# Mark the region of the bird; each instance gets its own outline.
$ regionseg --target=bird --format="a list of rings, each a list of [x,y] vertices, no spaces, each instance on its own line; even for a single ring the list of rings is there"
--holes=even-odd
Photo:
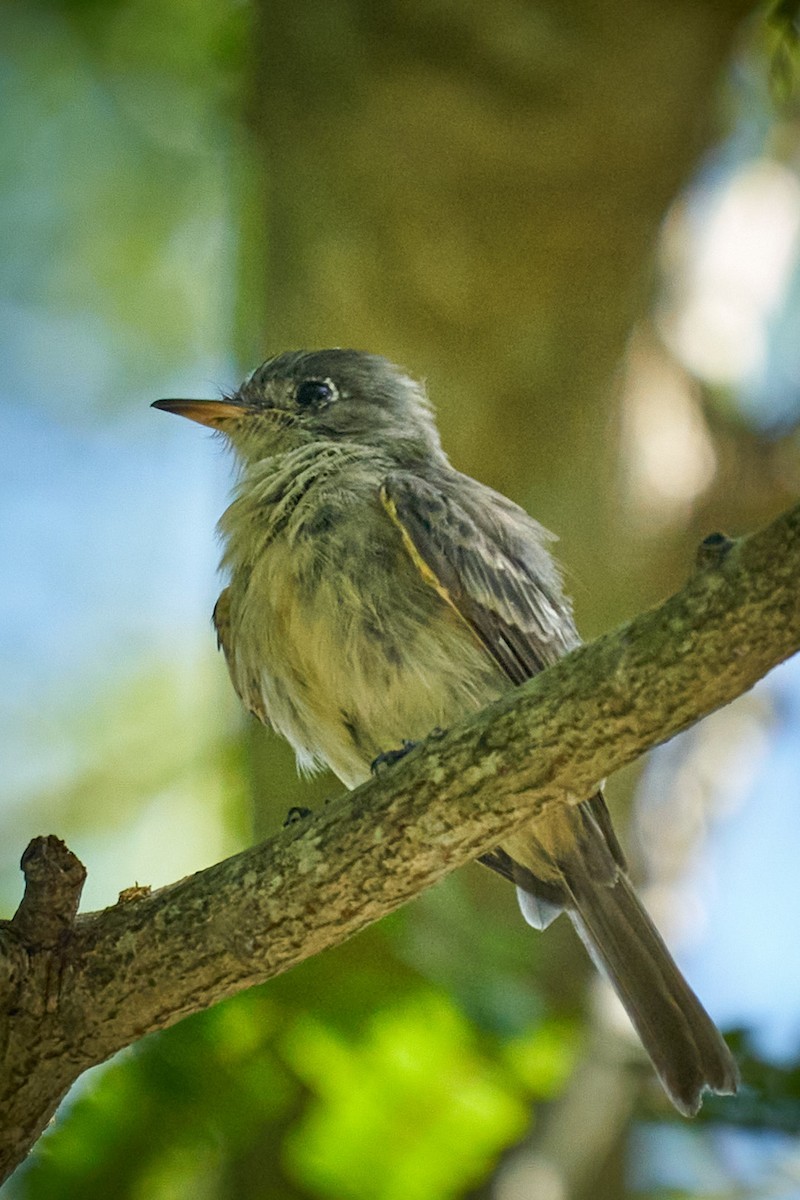
[[[349,789],[368,779],[375,760],[438,729],[445,729],[550,666],[581,643],[551,548],[553,536],[509,498],[453,468],[443,449],[426,388],[379,354],[338,349],[287,351],[265,360],[236,390],[217,399],[163,399],[153,406],[189,418],[220,433],[234,451],[240,473],[231,502],[219,521],[226,583],[212,615],[234,688],[248,711],[291,743],[301,772],[329,767]],[[722,1036],[683,976],[633,888],[600,786],[581,803],[557,805],[509,836],[480,860],[516,885],[522,915],[541,930],[564,911],[623,1004],[670,1100],[683,1115],[696,1115],[705,1092],[733,1094],[739,1081],[736,1063]]]

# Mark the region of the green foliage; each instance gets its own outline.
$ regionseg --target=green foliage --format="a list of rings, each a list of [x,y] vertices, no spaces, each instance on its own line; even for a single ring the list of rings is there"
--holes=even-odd
[[[531,1120],[530,1101],[550,1098],[560,1090],[576,1049],[576,1027],[562,1021],[544,1022],[511,1039],[479,1031],[446,993],[427,984],[396,959],[385,933],[373,930],[347,947],[152,1037],[87,1078],[76,1096],[69,1100],[29,1164],[8,1187],[8,1200],[103,1200],[111,1194],[123,1200],[264,1200],[297,1197],[343,1200],[436,1200],[458,1196],[483,1178],[501,1152],[521,1136]]]
[[[247,1157],[248,1147],[264,1129],[280,1123],[296,1100],[298,1087],[275,1053],[273,1042],[282,1015],[263,993],[254,991],[182,1024],[166,1034],[154,1037],[105,1068],[96,1069],[84,1093],[66,1106],[54,1132],[43,1140],[41,1152],[23,1175],[14,1195],[41,1198],[81,1196],[89,1200],[113,1195],[137,1200],[149,1197],[187,1198],[237,1195],[226,1187],[227,1174]],[[270,1196],[269,1189],[247,1194]]]
[[[358,1044],[346,1043],[314,1019],[296,1025],[283,1050],[316,1098],[286,1143],[286,1160],[292,1171],[314,1194],[350,1200],[431,1200],[460,1195],[465,1186],[479,1182],[498,1153],[524,1131],[528,1118],[526,1099],[479,1047],[470,1024],[445,996],[424,992],[398,1005],[375,1012]]]

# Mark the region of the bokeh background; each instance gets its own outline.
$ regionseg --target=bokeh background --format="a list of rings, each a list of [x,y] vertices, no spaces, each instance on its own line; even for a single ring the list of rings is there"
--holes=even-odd
[[[9,916],[20,897],[19,857],[31,835],[59,833],[89,867],[84,908],[110,905],[124,886],[167,883],[278,829],[289,804],[317,805],[340,788],[331,778],[299,782],[286,748],[240,714],[208,623],[218,588],[214,528],[230,482],[230,461],[201,429],[148,410],[157,396],[214,396],[278,349],[347,344],[384,353],[427,380],[454,464],[510,494],[557,533],[581,629],[590,638],[679,587],[705,533],[751,529],[794,501],[800,488],[800,126],[794,3],[757,7],[739,0],[462,0],[8,0],[0,5],[0,261],[1,545],[0,902]],[[685,969],[740,1053],[746,1085],[740,1098],[711,1100],[694,1124],[673,1114],[567,927],[539,937],[520,923],[511,891],[475,866],[457,873],[386,922],[281,978],[147,1040],[81,1079],[27,1163],[0,1193],[9,1200],[536,1200],[800,1197],[800,819],[800,662],[788,662],[749,695],[609,783],[609,796],[652,907]]]

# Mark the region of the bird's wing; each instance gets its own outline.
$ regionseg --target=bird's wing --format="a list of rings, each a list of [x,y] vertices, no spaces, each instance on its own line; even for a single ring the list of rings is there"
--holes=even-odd
[[[394,472],[385,479],[381,492],[382,503],[402,535],[407,551],[425,579],[465,621],[478,639],[512,682],[518,685],[558,659],[578,643],[569,604],[562,595],[558,575],[545,545],[550,536],[518,506],[465,476],[456,476],[463,484],[456,499],[453,488],[408,472]]]
[[[405,547],[423,577],[458,614],[513,684],[520,684],[580,644],[568,602],[562,594],[560,578],[546,545],[551,536],[512,501],[464,476],[454,476],[459,482],[457,494],[448,477],[427,479],[410,472],[396,472],[387,476],[380,491],[383,505],[402,535]],[[600,792],[581,806],[588,836],[611,870],[607,852],[618,866],[624,867],[625,859]],[[536,883],[529,871],[500,849],[483,857],[482,862],[549,902],[555,902],[558,892]]]

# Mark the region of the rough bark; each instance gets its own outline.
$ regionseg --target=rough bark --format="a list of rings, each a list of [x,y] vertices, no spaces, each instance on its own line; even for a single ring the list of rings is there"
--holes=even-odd
[[[434,738],[354,793],[260,845],[155,893],[125,895],[115,907],[73,919],[83,881],[83,867],[57,838],[37,838],[22,857],[27,892],[14,919],[0,926],[0,1043],[5,1066],[0,1083],[0,1166],[4,1178],[24,1156],[79,1073],[143,1036],[292,966],[377,920],[550,805],[587,795],[596,781],[740,694],[800,646],[800,505],[758,533],[734,542],[717,535],[705,541],[688,584],[664,604],[574,653],[530,683],[439,738]]]

